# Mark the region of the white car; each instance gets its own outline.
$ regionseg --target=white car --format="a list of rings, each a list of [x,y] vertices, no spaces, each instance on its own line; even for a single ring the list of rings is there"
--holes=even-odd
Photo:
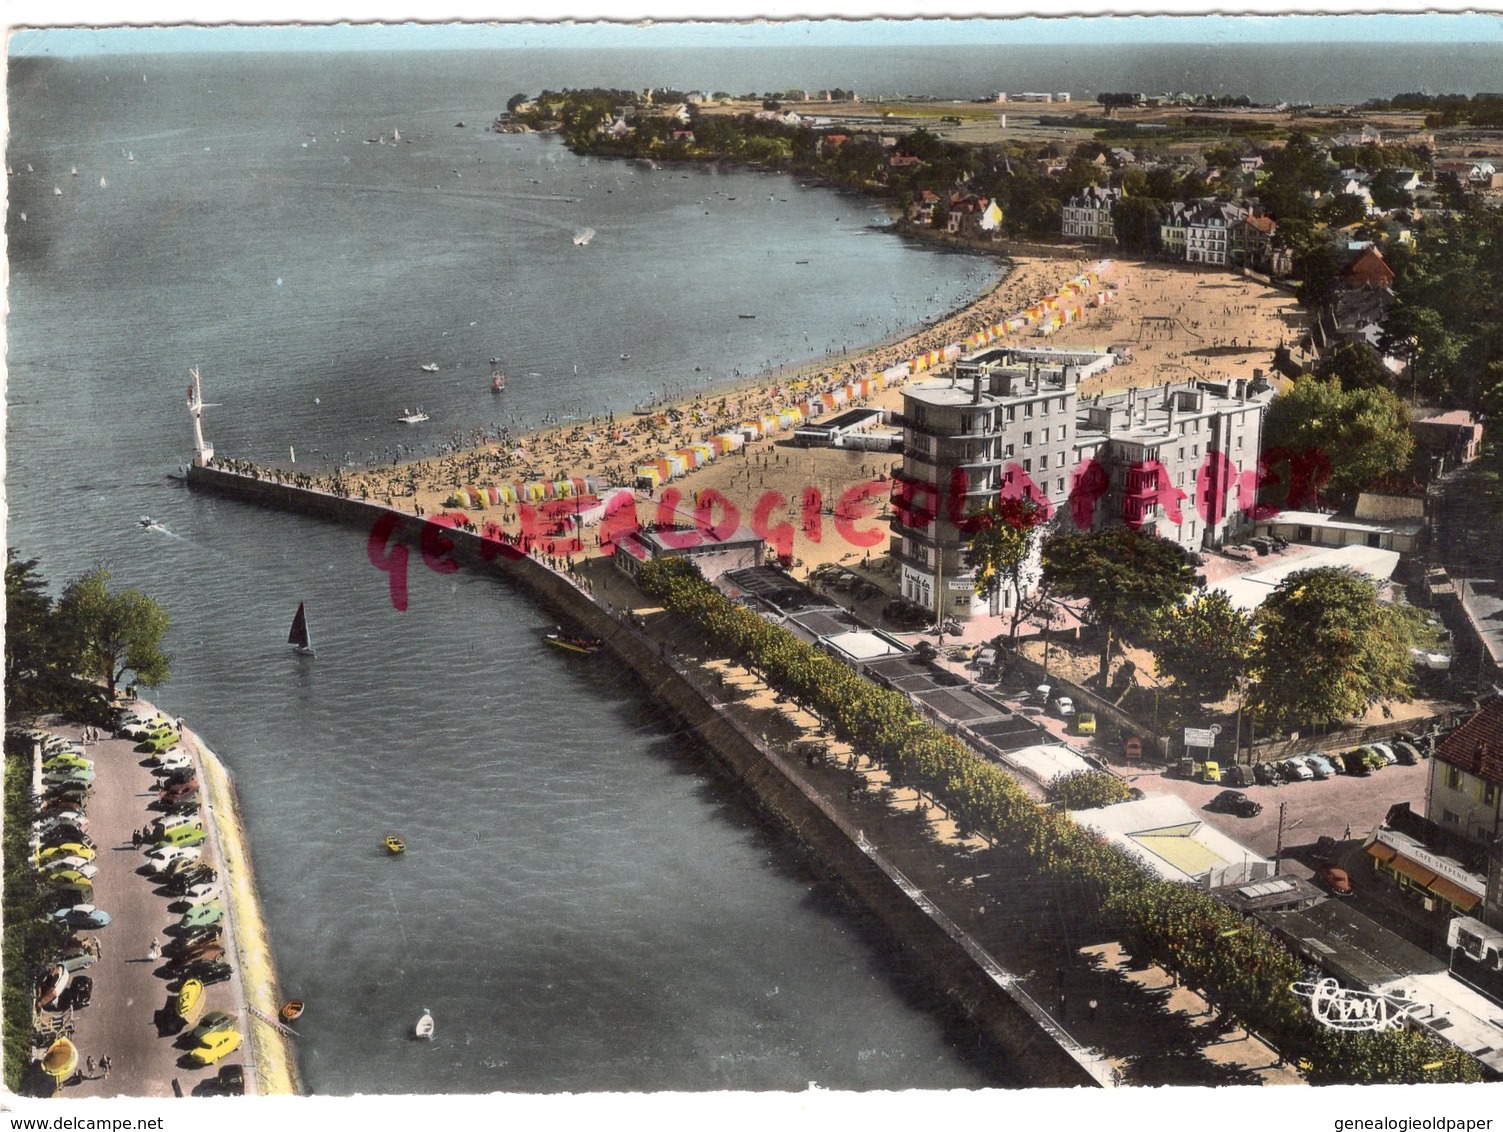
[[[209,902],[217,898],[221,892],[221,884],[215,880],[190,886],[187,890],[179,899],[191,906],[198,906]]]
[[[201,848],[197,846],[174,846],[168,845],[150,850],[145,856],[145,863],[152,873],[161,873],[175,860],[185,858],[195,859],[201,857]]]
[[[175,748],[162,755],[153,768],[153,773],[161,775],[169,774],[174,771],[192,766],[191,758],[187,752],[179,748]]]

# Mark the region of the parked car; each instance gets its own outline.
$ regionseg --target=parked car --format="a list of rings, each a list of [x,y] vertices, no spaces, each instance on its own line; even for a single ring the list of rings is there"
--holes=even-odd
[[[1239,791],[1227,790],[1221,792],[1204,807],[1213,812],[1231,813],[1241,817],[1252,817],[1260,814],[1263,806]]]
[[[1331,765],[1335,774],[1343,774],[1348,773],[1346,758],[1342,753],[1326,752],[1323,756]]]
[[[1075,732],[1080,735],[1095,735],[1097,727],[1096,718],[1094,712],[1078,712],[1075,717],[1074,728]]]
[[[93,988],[93,979],[88,976],[75,976],[70,980],[66,993],[66,1004],[69,1009],[80,1009],[89,1005],[91,1001]]]
[[[1309,781],[1314,779],[1314,773],[1308,765],[1298,758],[1292,757],[1285,760],[1282,765],[1286,779],[1290,781]]]
[[[215,1092],[226,1096],[237,1096],[244,1095],[245,1087],[244,1066],[238,1062],[220,1066],[217,1076],[213,1080]]]
[[[1074,716],[1075,710],[1072,699],[1067,696],[1061,696],[1054,699],[1052,707],[1054,712],[1058,717],[1068,720]]]
[[[1321,751],[1305,756],[1303,761],[1308,765],[1317,780],[1323,780],[1332,777],[1334,773],[1334,768]]]
[[[242,1039],[238,1032],[232,1029],[216,1032],[207,1036],[190,1050],[186,1056],[189,1064],[197,1066],[206,1066],[221,1060],[239,1048]]]
[[[1350,877],[1346,870],[1332,864],[1323,864],[1317,871],[1317,878],[1330,890],[1333,895],[1345,897],[1352,895],[1353,889]]]
[[[1377,758],[1381,766],[1381,758],[1375,755],[1366,748],[1359,748],[1357,751],[1349,752],[1346,756],[1347,773],[1353,776],[1364,777],[1370,775],[1373,768],[1369,758]]]
[[[1239,764],[1233,764],[1223,769],[1222,779],[1227,785],[1239,787],[1253,785],[1255,780],[1251,770]]]
[[[214,1033],[234,1028],[235,1018],[227,1012],[215,1010],[205,1013],[198,1022],[185,1036],[187,1045],[196,1045],[208,1036]]]
[[[198,959],[186,963],[176,974],[185,979],[197,979],[206,986],[228,980],[233,972],[230,964],[222,960],[208,959]]]
[[[1398,762],[1402,765],[1416,765],[1422,759],[1422,754],[1418,748],[1409,742],[1401,741],[1396,741],[1392,746]]]
[[[181,973],[191,964],[200,960],[225,960],[226,952],[222,943],[217,941],[203,941],[191,948],[170,957],[167,964],[169,970],[175,975]]]
[[[51,919],[58,923],[74,928],[97,929],[108,926],[111,921],[109,915],[91,904],[80,904],[70,907],[59,909],[51,913]]]
[[[1369,746],[1383,761],[1387,765],[1396,765],[1398,762],[1398,758],[1392,747],[1386,743],[1374,743]]]
[[[1207,784],[1221,783],[1221,771],[1220,764],[1215,761],[1208,760],[1202,764],[1201,771],[1201,780]]]
[[[195,846],[177,846],[165,845],[149,850],[145,856],[145,864],[151,872],[160,874],[169,871],[174,862],[181,860],[195,860],[201,856],[202,848]]]
[[[1279,779],[1273,767],[1266,763],[1258,763],[1253,766],[1252,771],[1254,782],[1259,785],[1266,786],[1278,785]]]

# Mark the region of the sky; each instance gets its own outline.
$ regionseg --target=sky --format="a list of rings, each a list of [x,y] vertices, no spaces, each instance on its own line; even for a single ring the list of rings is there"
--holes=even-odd
[[[1237,17],[1193,14],[999,19],[880,19],[883,2],[848,0],[733,0],[707,7],[706,0],[574,0],[559,11],[575,15],[580,22],[527,25],[524,45],[533,48],[725,46],[754,42],[760,46],[908,45],[966,44],[1297,42],[1322,41],[1503,43],[1503,13],[1294,14],[1294,4],[1254,0],[1238,6],[1263,13]],[[518,27],[472,22],[506,9],[494,3],[467,12],[460,3],[423,16],[424,23],[401,22],[422,5],[381,0],[356,6],[321,0],[249,4],[242,0],[216,6],[214,19],[249,24],[307,19],[323,25],[122,28],[63,26],[118,21],[120,9],[76,0],[10,0],[5,5],[9,55],[70,55],[125,52],[200,51],[432,49],[518,46]],[[202,6],[173,0],[152,0],[129,8],[132,23],[202,21]],[[919,15],[963,7],[936,0],[892,4],[885,8],[895,15]],[[729,22],[759,14],[787,18],[787,22]],[[643,23],[587,22],[592,16],[624,20],[653,16]],[[1151,11],[1194,11],[1185,4],[1159,3]],[[793,20],[798,13],[836,14],[840,19]],[[1352,4],[1322,3],[1323,12],[1339,12]],[[1103,7],[1099,2],[1070,5],[1077,12]],[[536,4],[515,10],[535,14]],[[708,10],[718,22],[704,21]]]

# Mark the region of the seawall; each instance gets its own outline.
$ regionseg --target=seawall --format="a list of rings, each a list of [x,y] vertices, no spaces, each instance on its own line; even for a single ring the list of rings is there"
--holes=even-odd
[[[207,800],[207,830],[216,847],[232,943],[247,1015],[244,1036],[249,1047],[247,1092],[259,1095],[295,1095],[301,1092],[291,1039],[265,1020],[277,1017],[277,979],[232,778],[227,768],[196,734],[188,733],[199,754],[200,771]]]
[[[635,674],[646,691],[691,726],[733,780],[811,849],[814,856],[898,941],[919,957],[935,984],[1008,1053],[1013,1067],[1037,1086],[1060,1087],[1108,1084],[1110,1074],[1097,1056],[1073,1043],[1000,967],[903,878],[857,830],[851,830],[797,771],[730,718],[657,643],[626,621],[607,612],[568,579],[529,557],[501,553],[474,534],[442,528],[443,538],[453,546],[447,555],[462,565],[503,575],[527,588],[535,598],[607,643]],[[424,522],[371,502],[334,496],[209,468],[192,467],[189,472],[190,487],[267,507],[325,518],[368,531],[379,521],[397,521],[384,546],[418,547]]]

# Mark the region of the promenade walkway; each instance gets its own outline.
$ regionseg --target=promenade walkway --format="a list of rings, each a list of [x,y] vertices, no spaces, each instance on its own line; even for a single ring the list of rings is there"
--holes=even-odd
[[[173,898],[159,894],[152,878],[140,871],[144,853],[132,845],[132,832],[145,826],[158,812],[147,808],[156,799],[155,780],[130,740],[109,738],[83,746],[82,727],[53,723],[48,729],[80,744],[94,762],[96,778],[87,806],[89,833],[97,847],[96,903],[112,917],[110,926],[84,936],[97,938],[101,956],[83,972],[95,981],[91,1004],[74,1012],[74,1040],[81,1054],[80,1075],[62,1090],[62,1097],[164,1097],[190,1095],[216,1074],[217,1068],[187,1068],[168,1017],[169,983],[162,962],[147,958],[154,940],[160,946],[169,941],[165,929],[179,917],[167,908]],[[230,981],[208,987],[205,1010],[221,1010],[239,1018],[244,1034],[244,992],[238,965]],[[228,1060],[246,1065],[249,1091],[253,1091],[254,1069],[244,1048]],[[221,865],[211,841],[204,847],[204,859],[219,869]],[[113,1066],[107,1075],[96,1067],[101,1058],[109,1057]]]
[[[731,719],[884,870],[899,888],[966,949],[998,986],[1024,1006],[1045,1032],[1074,1054],[1102,1084],[1300,1084],[1303,1080],[1265,1043],[1221,1017],[1199,996],[1158,967],[1138,965],[1115,939],[1075,939],[1075,930],[1061,915],[1062,894],[1048,892],[1025,875],[1001,875],[987,841],[975,835],[965,836],[939,803],[910,787],[893,789],[887,772],[835,739],[816,715],[776,694],[752,671],[724,658],[695,655],[693,633],[662,615],[647,615],[641,630],[661,643],[676,669],[712,700],[723,704]],[[624,612],[640,594],[601,565],[588,572],[595,599]],[[812,762],[780,753],[794,750],[801,740],[814,741],[825,753]]]

